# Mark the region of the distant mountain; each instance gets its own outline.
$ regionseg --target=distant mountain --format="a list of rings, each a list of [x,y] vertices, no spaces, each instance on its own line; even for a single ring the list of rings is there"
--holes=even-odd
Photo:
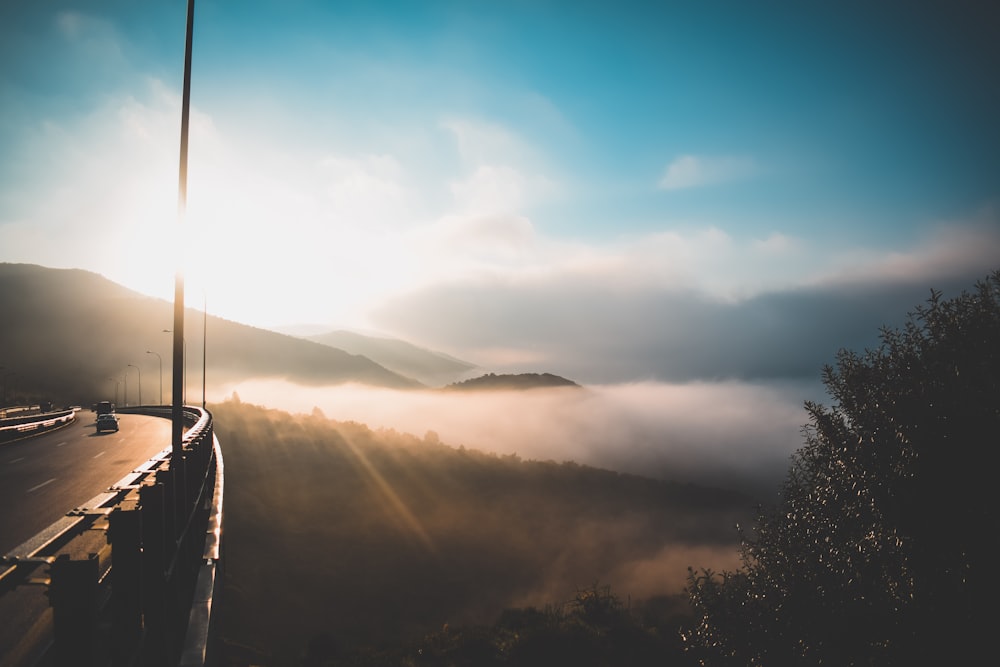
[[[548,373],[503,374],[499,375],[491,373],[464,381],[448,385],[445,389],[452,390],[493,390],[498,389],[511,390],[519,390],[548,387],[580,387],[580,385],[568,379]]]
[[[368,336],[348,331],[338,330],[317,335],[303,336],[310,340],[355,354],[360,354],[399,374],[416,379],[428,386],[441,386],[467,376],[477,367],[473,364],[441,353],[421,348],[401,340]]]
[[[31,391],[39,398],[86,404],[115,393],[115,383],[121,381],[122,394],[127,384],[129,402],[138,402],[140,379],[144,403],[159,402],[160,361],[152,353],[162,358],[164,400],[169,402],[172,335],[163,331],[173,327],[173,304],[136,293],[99,275],[81,270],[52,269],[34,265],[0,263],[0,359],[9,393]],[[208,383],[214,385],[256,378],[284,379],[309,386],[352,382],[392,388],[414,388],[422,386],[418,381],[393,372],[365,357],[310,341],[253,327],[209,315],[205,337],[202,312],[188,308],[185,317],[188,393],[200,395],[204,337],[207,341],[206,364]],[[128,365],[138,366],[140,374]]]

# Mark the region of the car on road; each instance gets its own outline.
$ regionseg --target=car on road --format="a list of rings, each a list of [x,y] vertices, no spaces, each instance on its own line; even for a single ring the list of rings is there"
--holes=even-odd
[[[97,416],[96,423],[96,432],[100,433],[104,431],[119,431],[119,420],[116,414],[112,413],[105,413]]]

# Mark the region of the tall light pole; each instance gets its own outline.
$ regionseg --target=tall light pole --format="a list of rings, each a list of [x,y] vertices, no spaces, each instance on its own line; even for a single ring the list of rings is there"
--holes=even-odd
[[[117,406],[118,402],[118,388],[120,383],[114,378],[108,378],[108,381],[115,383],[114,398],[114,402]]]
[[[203,306],[203,358],[202,381],[202,408],[206,409],[206,370],[207,348],[207,295],[203,292],[204,305]]]
[[[163,405],[162,394],[162,358],[160,354],[153,351],[147,350],[146,353],[149,354],[153,354],[157,356],[159,363],[159,405]]]
[[[187,356],[186,339],[182,340],[183,362],[183,368],[181,372],[182,383],[183,387],[182,391],[183,403],[187,403],[186,394],[186,362]],[[173,330],[167,329],[163,329],[162,332],[167,333],[173,333]]]
[[[127,396],[127,369],[123,375],[123,403],[125,407],[128,407]]]
[[[182,404],[184,392],[183,374],[185,353],[184,348],[184,280],[180,261],[175,276],[173,343],[172,441],[172,454],[171,465],[180,465],[183,457],[183,408]],[[184,223],[186,215],[188,156],[188,143],[190,107],[191,68],[194,14],[194,0],[188,0],[186,23],[185,58],[184,64],[178,190],[178,202],[177,247],[182,247],[184,236]]]
[[[141,389],[141,371],[138,365],[128,364],[129,367],[133,367],[137,369],[138,383],[138,406],[143,404],[142,400]]]

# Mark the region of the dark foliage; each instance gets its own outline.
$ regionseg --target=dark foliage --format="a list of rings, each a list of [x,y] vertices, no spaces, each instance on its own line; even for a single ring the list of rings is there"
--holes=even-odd
[[[991,481],[996,477],[988,462],[1000,434],[1000,274],[996,272],[970,292],[947,301],[934,291],[926,307],[917,308],[902,330],[883,329],[879,348],[860,354],[841,350],[835,366],[824,369],[824,381],[836,403],[832,408],[807,403],[806,444],[795,455],[778,507],[760,510],[752,533],[742,535],[742,567],[736,572],[690,572],[688,593],[702,620],[687,636],[691,650],[708,665],[861,665],[976,664],[974,656],[991,654],[997,586],[992,570],[998,524]]]
[[[696,664],[683,651],[678,631],[681,622],[690,618],[690,609],[683,597],[661,598],[667,604],[656,610],[651,605],[632,607],[624,603],[606,587],[595,585],[579,590],[570,601],[540,609],[532,607],[505,609],[493,625],[446,626],[407,645],[394,649],[364,649],[345,650],[328,635],[319,635],[310,642],[304,664],[308,667],[549,667],[553,665],[573,665],[577,667],[670,667]]]

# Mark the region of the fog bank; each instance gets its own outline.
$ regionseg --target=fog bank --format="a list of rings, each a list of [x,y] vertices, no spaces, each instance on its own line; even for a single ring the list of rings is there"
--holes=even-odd
[[[439,440],[448,445],[543,460],[575,462],[658,478],[726,486],[770,493],[784,476],[791,453],[803,444],[801,427],[808,420],[802,405],[805,399],[824,400],[819,384],[795,383],[700,382],[687,384],[643,383],[505,392],[401,391],[349,385],[320,388],[304,387],[286,382],[260,380],[218,388],[218,401],[237,394],[241,401],[298,413],[320,411],[330,419],[363,423],[374,429],[390,429]]]

